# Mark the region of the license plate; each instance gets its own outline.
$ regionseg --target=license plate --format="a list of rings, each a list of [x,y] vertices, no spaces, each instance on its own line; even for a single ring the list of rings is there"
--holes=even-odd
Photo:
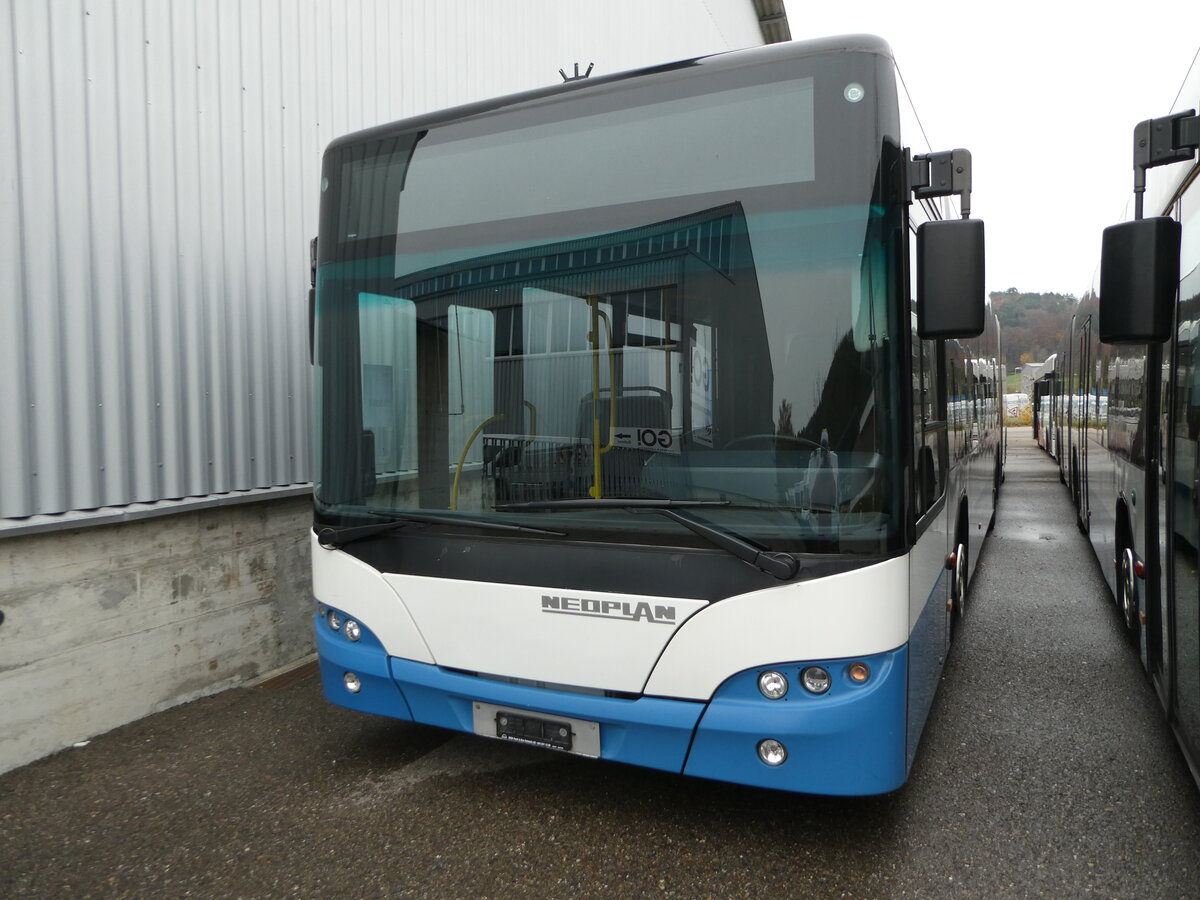
[[[476,734],[591,757],[600,757],[599,723],[565,717],[549,716],[520,709],[476,702],[473,705],[473,726]]]

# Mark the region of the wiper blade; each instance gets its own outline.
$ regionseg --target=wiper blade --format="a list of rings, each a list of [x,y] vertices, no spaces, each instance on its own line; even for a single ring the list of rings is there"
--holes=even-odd
[[[324,549],[336,549],[358,540],[415,524],[436,524],[473,527],[497,531],[543,534],[557,536],[566,536],[565,532],[537,528],[490,520],[465,517],[417,513],[389,513],[387,521],[372,523],[367,525],[338,527],[325,526],[317,531],[318,542]]]
[[[734,534],[719,530],[690,516],[668,507],[644,506],[630,509],[635,512],[658,514],[669,518],[718,547],[780,580],[790,579],[799,571],[800,565],[796,558],[787,553],[770,551]]]
[[[801,569],[798,560],[790,554],[770,551],[739,536],[716,528],[678,510],[699,507],[727,507],[731,505],[727,500],[682,500],[639,498],[601,498],[527,502],[497,506],[498,510],[623,508],[635,513],[656,514],[669,518],[715,546],[781,580],[791,579]]]

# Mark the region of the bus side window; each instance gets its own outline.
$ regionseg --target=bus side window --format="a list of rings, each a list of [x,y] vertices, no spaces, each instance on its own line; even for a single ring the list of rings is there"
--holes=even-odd
[[[914,456],[913,491],[915,516],[919,518],[932,507],[945,490],[945,478],[947,429],[944,414],[944,398],[942,394],[936,341],[920,341],[914,331],[912,342]]]

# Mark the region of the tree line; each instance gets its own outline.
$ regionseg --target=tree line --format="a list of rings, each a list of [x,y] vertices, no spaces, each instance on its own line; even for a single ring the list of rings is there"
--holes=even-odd
[[[1002,292],[990,293],[991,304],[1001,328],[1004,363],[1010,372],[1023,363],[1043,361],[1051,354],[1061,350],[1062,339],[1071,314],[1080,302],[1073,294],[1023,292],[1014,287]]]

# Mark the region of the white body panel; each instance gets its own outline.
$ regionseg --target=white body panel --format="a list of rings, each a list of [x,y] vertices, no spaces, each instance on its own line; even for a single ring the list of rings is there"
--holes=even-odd
[[[335,607],[366,625],[379,639],[389,655],[432,664],[435,660],[407,609],[378,571],[344,552],[323,549],[313,533],[311,539],[313,559],[313,592],[317,601]]]
[[[536,586],[472,582],[428,577],[389,574],[382,576],[407,607],[438,665],[542,682],[588,688],[641,692],[665,645],[683,622],[706,605],[706,601],[620,594]],[[626,604],[632,614],[639,611],[639,604],[647,604],[641,611],[653,616],[657,607],[673,608],[674,622],[604,617],[605,607],[617,615]],[[571,600],[566,611],[543,610],[543,595]]]
[[[952,526],[948,515],[943,511],[937,515],[918,539],[910,553],[909,592],[909,633],[914,630],[934,591],[939,591],[942,604],[949,599],[949,585],[952,578],[946,577],[939,589],[938,582],[944,573],[947,554],[953,551],[949,534]],[[969,559],[971,565],[977,561]]]
[[[815,580],[789,584],[719,601],[691,618],[666,648],[646,687],[646,694],[683,698],[708,699],[723,680],[738,671],[773,663],[866,655],[895,649],[905,643],[909,635],[908,560],[903,556],[873,566]]]
[[[362,621],[381,641],[389,655],[437,665],[539,682],[692,699],[708,699],[723,681],[739,671],[766,664],[873,654],[901,647],[909,636],[908,561],[903,557],[851,572],[728,598],[712,604],[699,600],[631,595],[524,585],[497,584],[379,573],[345,553],[322,549],[313,537],[315,599]],[[544,609],[543,596],[556,597],[571,608],[560,612]],[[655,621],[662,606],[674,608],[674,621]],[[640,613],[636,620],[617,616]]]

